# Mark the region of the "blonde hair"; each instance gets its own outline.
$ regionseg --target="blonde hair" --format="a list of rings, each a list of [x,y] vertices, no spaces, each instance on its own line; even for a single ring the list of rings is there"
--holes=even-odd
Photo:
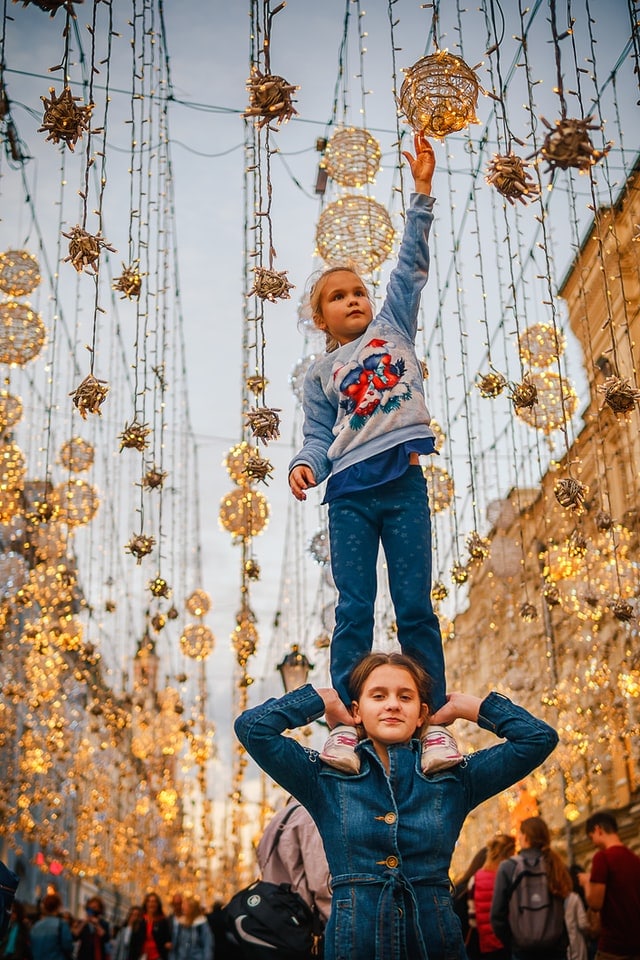
[[[320,305],[321,295],[327,280],[332,274],[339,272],[348,272],[355,276],[362,285],[367,294],[367,298],[373,308],[373,303],[370,292],[354,263],[348,262],[343,265],[332,266],[311,277],[309,281],[307,300],[312,321],[315,327],[321,329],[316,319],[322,317]],[[325,331],[325,348],[327,353],[334,352],[341,344],[331,335],[329,331]]]
[[[183,921],[188,917],[191,921],[186,925],[191,925],[197,918],[203,915],[203,909],[198,897],[188,896],[184,898],[183,905]],[[184,910],[188,905],[193,905],[193,917],[189,916],[191,910]]]

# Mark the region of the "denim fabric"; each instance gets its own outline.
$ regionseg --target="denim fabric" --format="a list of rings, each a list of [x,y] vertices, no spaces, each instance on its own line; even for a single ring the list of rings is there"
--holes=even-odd
[[[403,652],[412,656],[424,667],[433,679],[431,709],[436,710],[445,703],[445,675],[441,633],[431,600],[431,524],[426,482],[420,466],[412,465],[400,477],[377,487],[352,493],[339,498],[329,505],[329,524],[332,574],[339,596],[336,612],[336,622],[330,650],[332,683],[344,704],[350,706],[347,680],[355,663],[373,648],[374,608],[377,586],[376,566],[380,542],[386,557],[390,591],[395,611],[399,642]]]
[[[361,773],[348,776],[321,763],[318,752],[304,748],[293,739],[282,735],[283,731],[306,725],[324,713],[324,703],[309,684],[278,699],[244,712],[234,723],[238,738],[261,767],[309,810],[321,833],[332,877],[333,897],[331,916],[326,931],[325,960],[460,960],[466,958],[460,925],[452,906],[448,873],[452,852],[467,813],[478,804],[522,779],[546,758],[559,739],[553,729],[501,695],[492,692],[482,703],[478,724],[507,741],[468,756],[459,766],[426,777],[421,773],[419,740],[389,748],[390,769],[388,775],[367,739],[357,746],[361,759]]]
[[[45,916],[34,924],[30,932],[30,938],[33,960],[66,960],[73,955],[74,942],[68,924],[58,916]]]

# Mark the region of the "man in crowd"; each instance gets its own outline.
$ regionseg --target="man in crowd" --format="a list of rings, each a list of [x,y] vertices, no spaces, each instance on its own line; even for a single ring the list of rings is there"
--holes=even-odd
[[[587,835],[597,849],[592,862],[590,874],[583,873],[578,876],[584,891],[588,906],[601,913],[601,931],[598,941],[596,960],[640,960],[640,858],[621,841],[615,816],[606,810],[589,816],[585,825]]]

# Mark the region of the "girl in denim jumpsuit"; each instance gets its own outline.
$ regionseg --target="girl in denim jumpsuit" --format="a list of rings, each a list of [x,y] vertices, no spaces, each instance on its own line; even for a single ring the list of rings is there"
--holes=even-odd
[[[507,741],[468,756],[461,764],[426,777],[420,770],[420,743],[414,736],[428,716],[428,678],[417,662],[401,654],[374,653],[365,657],[352,673],[355,720],[363,725],[366,737],[357,747],[361,762],[360,773],[347,775],[320,762],[318,753],[283,735],[284,731],[309,724],[334,705],[338,695],[333,689],[315,690],[310,684],[244,712],[235,722],[236,734],[248,752],[267,773],[309,810],[322,836],[331,874],[333,901],[325,938],[325,960],[467,960],[460,925],[452,906],[448,871],[453,850],[466,815],[477,805],[522,779],[546,758],[559,739],[553,728],[494,691],[484,699],[453,693],[433,721],[447,724],[460,717],[474,722]]]

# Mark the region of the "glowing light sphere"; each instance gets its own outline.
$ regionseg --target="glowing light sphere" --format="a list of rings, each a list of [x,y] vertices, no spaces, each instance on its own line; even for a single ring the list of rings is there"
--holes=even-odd
[[[296,363],[289,377],[289,383],[293,393],[299,403],[303,403],[303,387],[306,374],[308,370],[316,358],[316,354],[311,354]]]
[[[5,390],[0,391],[0,433],[4,433],[8,431],[22,419],[23,407],[21,399]]]
[[[28,295],[41,283],[38,260],[26,250],[8,250],[0,254],[0,290],[11,297],[20,297]]]
[[[269,515],[269,508],[267,500],[260,492],[251,490],[247,488],[239,488],[232,491],[222,499],[219,512],[219,520],[222,527],[233,536],[234,541],[240,541],[245,538],[259,535],[266,527]]]
[[[327,566],[330,562],[330,555],[329,534],[327,528],[322,528],[314,534],[309,545],[309,552],[316,563],[322,566]]]
[[[66,530],[60,521],[34,525],[29,535],[29,543],[33,550],[38,561],[54,561],[64,555],[67,539]]]
[[[552,325],[544,323],[538,323],[527,328],[521,333],[518,341],[520,358],[524,364],[538,368],[546,368],[560,357],[564,353],[566,346],[566,337]]]
[[[211,608],[211,598],[207,592],[202,589],[195,589],[190,595],[185,602],[186,610],[194,616],[202,617],[207,614]]]
[[[400,90],[399,105],[400,109],[415,132],[440,139],[478,121],[475,113],[480,85],[475,72],[460,58],[443,50],[422,58],[405,71],[405,79]]]
[[[520,573],[523,561],[521,548],[517,541],[503,536],[497,536],[492,539],[488,564],[495,576],[502,580],[511,579]]]
[[[214,636],[210,628],[203,624],[187,624],[180,638],[180,645],[182,650],[185,655],[200,662],[207,658],[214,648],[215,640]]]
[[[58,495],[60,504],[60,519],[70,527],[74,527],[87,524],[94,518],[100,505],[100,501],[96,487],[81,479],[71,479],[57,485],[55,489]]]
[[[227,454],[224,464],[232,481],[240,486],[246,486],[250,482],[245,470],[248,460],[259,455],[259,449],[252,446],[246,441],[242,441],[231,448]]]
[[[345,195],[327,206],[319,217],[316,232],[316,242],[318,253],[329,266],[340,266],[351,262],[360,273],[367,274],[378,268],[391,254],[395,232],[386,208],[369,197],[357,195]]]
[[[12,550],[6,552],[0,553],[0,600],[11,598],[19,589],[27,583],[29,574],[27,563],[22,555]]]
[[[0,363],[10,364],[22,366],[34,358],[40,353],[45,341],[45,326],[39,314],[31,309],[30,304],[12,300],[7,300],[0,303]]]
[[[231,642],[236,655],[237,662],[241,667],[245,666],[249,658],[254,655],[257,645],[259,639],[257,629],[252,620],[248,617],[242,617],[240,621],[236,626],[231,636]]]
[[[21,497],[24,486],[25,466],[24,456],[17,444],[11,442],[0,445],[0,522],[7,523],[21,510]]]
[[[366,129],[349,126],[337,129],[328,142],[324,156],[324,165],[330,177],[344,187],[360,187],[369,182],[373,181],[379,169],[381,156],[381,150],[378,142]]]
[[[575,413],[578,405],[578,398],[574,388],[567,379],[561,377],[555,372],[544,370],[530,374],[529,379],[536,386],[538,402],[530,407],[515,407],[517,416],[529,425],[548,435],[569,421]]]
[[[422,467],[423,473],[427,481],[430,508],[434,513],[438,513],[450,507],[454,496],[454,484],[452,479],[446,469],[430,464]]]
[[[208,729],[205,733],[193,733],[190,738],[190,751],[194,763],[201,766],[210,761],[215,756],[215,751],[214,738],[215,734],[213,729]]]
[[[76,436],[63,443],[60,449],[58,457],[60,465],[71,472],[83,472],[91,468],[94,462],[94,448],[92,444]]]

